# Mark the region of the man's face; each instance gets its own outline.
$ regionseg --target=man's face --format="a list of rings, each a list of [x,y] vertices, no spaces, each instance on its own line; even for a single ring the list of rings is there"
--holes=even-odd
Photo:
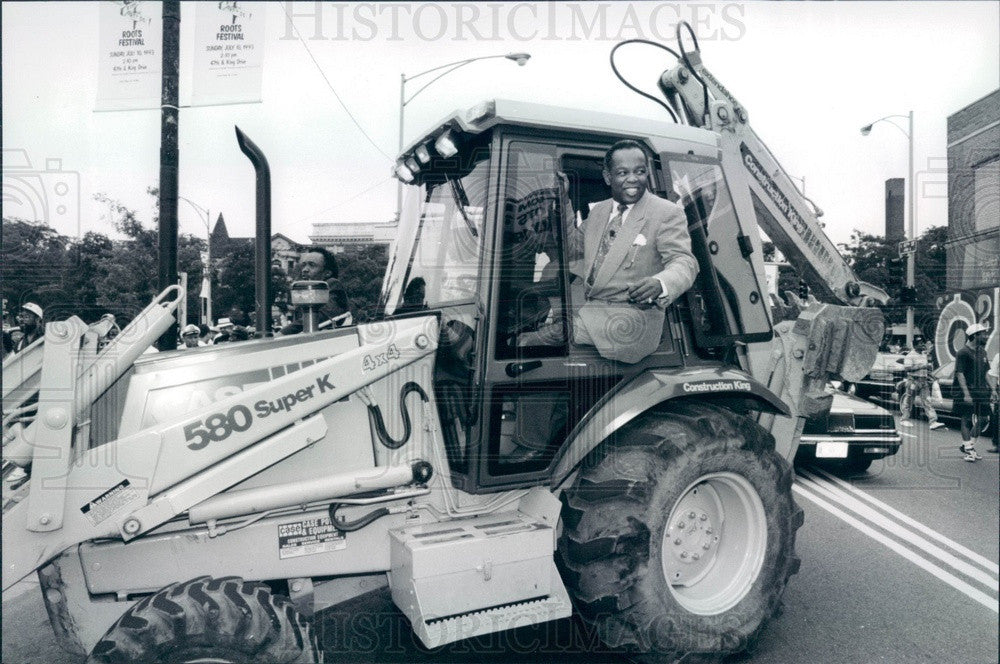
[[[27,310],[20,310],[17,316],[18,323],[23,330],[33,330],[38,326],[39,320],[35,314]]]
[[[987,334],[984,332],[980,332],[972,336],[972,340],[975,347],[980,348],[985,347],[987,339]]]
[[[299,265],[300,279],[305,280],[326,280],[331,276],[326,269],[323,255],[316,252],[308,252],[301,257]]]
[[[618,149],[612,156],[611,168],[603,172],[604,180],[611,188],[612,196],[615,201],[629,205],[636,203],[643,195],[647,189],[648,177],[648,170],[646,157],[643,151],[637,148]]]
[[[198,346],[199,337],[198,334],[189,334],[182,337],[185,347],[190,348],[194,348]]]

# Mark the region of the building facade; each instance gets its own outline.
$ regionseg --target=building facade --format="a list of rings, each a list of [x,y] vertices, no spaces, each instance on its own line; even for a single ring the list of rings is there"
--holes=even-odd
[[[355,246],[365,246],[374,244],[387,245],[390,253],[397,234],[398,224],[398,221],[358,223],[319,223],[313,224],[313,231],[308,237],[313,244],[330,248],[335,253],[341,253],[346,247]]]
[[[949,215],[948,268],[949,288],[956,290],[975,289],[997,285],[1000,281],[1000,89],[951,115],[947,118]]]
[[[935,350],[939,364],[946,366],[953,363],[956,351],[965,343],[965,329],[974,322],[990,325],[991,332],[987,345],[988,356],[997,353],[1000,340],[997,329],[1000,325],[1000,88],[952,114],[947,118],[948,186],[947,293],[938,300],[939,313],[935,335]]]

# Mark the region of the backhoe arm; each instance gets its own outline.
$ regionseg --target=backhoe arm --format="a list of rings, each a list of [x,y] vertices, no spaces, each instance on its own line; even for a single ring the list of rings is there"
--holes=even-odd
[[[659,85],[664,94],[676,104],[680,101],[678,110],[689,124],[712,130],[720,134],[723,151],[738,153],[746,170],[759,225],[821,301],[845,305],[864,306],[873,302],[884,304],[890,299],[887,293],[876,286],[860,281],[825,233],[817,217],[823,213],[796,188],[775,157],[750,127],[746,108],[703,66],[699,51],[684,52],[682,62],[661,75]]]

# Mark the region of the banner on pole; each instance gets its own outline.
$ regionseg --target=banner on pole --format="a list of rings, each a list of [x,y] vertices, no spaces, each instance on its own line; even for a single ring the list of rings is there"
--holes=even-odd
[[[133,0],[105,0],[99,3],[98,87],[95,110],[102,111],[145,109],[159,108],[161,99],[162,47],[162,6],[160,2]]]
[[[196,7],[192,92],[190,104],[194,106],[221,104],[260,102],[265,24],[265,12],[261,4],[257,4],[251,9],[247,3],[232,1],[198,3]]]

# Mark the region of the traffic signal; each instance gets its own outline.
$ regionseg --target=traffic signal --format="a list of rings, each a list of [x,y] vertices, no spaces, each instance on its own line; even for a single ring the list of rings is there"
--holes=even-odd
[[[918,302],[917,291],[915,287],[904,287],[900,293],[900,303],[909,306],[915,305]]]
[[[800,299],[805,300],[809,297],[809,289],[808,285],[804,280],[800,279],[798,286],[798,295]]]

